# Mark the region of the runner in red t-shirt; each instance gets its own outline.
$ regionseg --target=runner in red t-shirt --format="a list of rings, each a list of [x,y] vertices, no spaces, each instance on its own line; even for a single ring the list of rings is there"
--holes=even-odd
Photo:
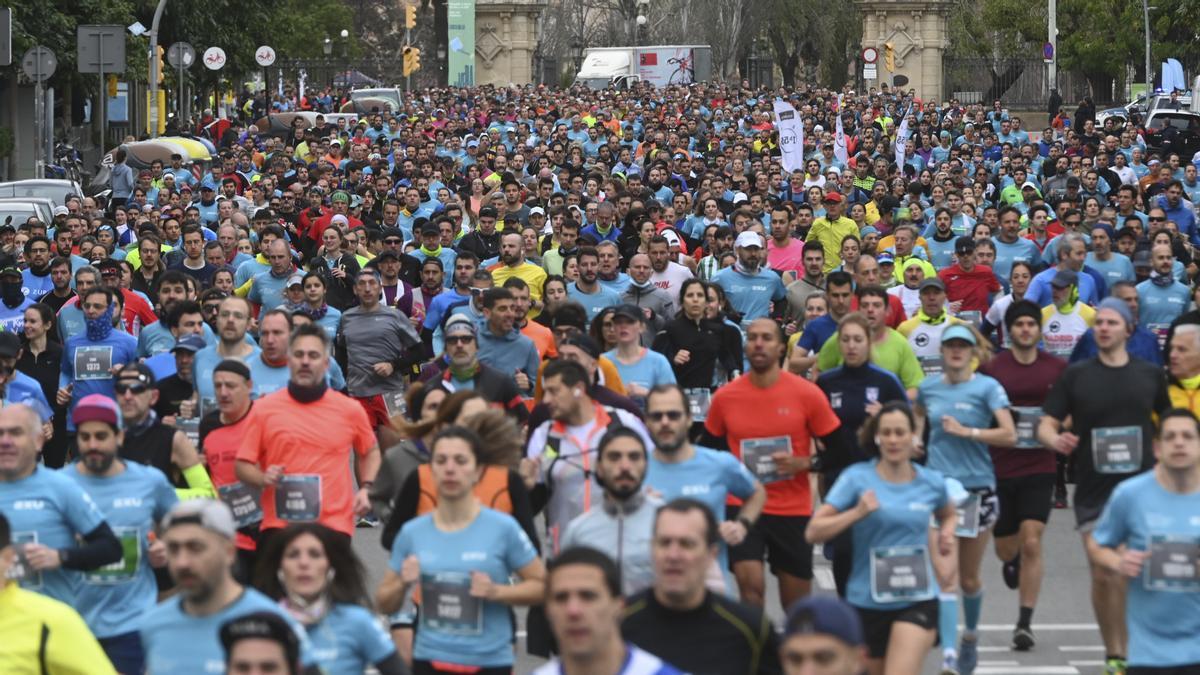
[[[810,593],[812,574],[812,549],[803,536],[813,507],[809,484],[812,439],[821,438],[828,452],[846,452],[838,418],[821,390],[811,382],[780,369],[786,343],[779,325],[766,318],[753,321],[746,331],[746,355],[751,370],[715,392],[705,424],[709,435],[726,439],[729,448],[767,488],[768,499],[757,523],[744,523],[750,530],[741,544],[730,548],[730,557],[743,601],[763,606],[765,589],[763,558],[765,554],[779,583],[783,607]],[[731,496],[729,519],[737,519],[740,502]]]
[[[938,275],[946,286],[947,292],[947,299],[950,303],[961,302],[961,306],[958,311],[958,316],[979,326],[990,305],[990,296],[1000,291],[1001,287],[991,268],[984,265],[977,265],[974,258],[975,242],[971,236],[959,236],[955,243],[955,251],[956,263],[941,270]],[[978,320],[973,316],[962,316],[962,312],[978,312]]]

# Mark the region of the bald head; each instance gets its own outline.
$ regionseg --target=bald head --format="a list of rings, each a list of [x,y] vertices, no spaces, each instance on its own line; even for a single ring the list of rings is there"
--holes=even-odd
[[[23,404],[14,404],[0,408],[0,481],[14,481],[25,477],[32,473],[43,445],[43,437],[41,429],[41,419],[34,410]]]

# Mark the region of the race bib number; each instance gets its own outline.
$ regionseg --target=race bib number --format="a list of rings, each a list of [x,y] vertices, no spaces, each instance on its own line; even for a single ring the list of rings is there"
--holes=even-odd
[[[792,454],[791,438],[787,435],[767,438],[745,439],[741,441],[740,446],[742,460],[744,464],[763,485],[787,479],[778,470],[773,455],[782,452]]]
[[[982,312],[977,310],[970,310],[966,311],[961,311],[957,314],[957,318],[974,325],[977,329],[981,327],[983,316]]]
[[[259,491],[239,481],[218,487],[218,494],[220,498],[231,510],[238,528],[245,528],[261,522],[262,516]]]
[[[129,527],[113,527],[113,532],[121,543],[122,553],[122,558],[118,561],[84,573],[84,580],[89,583],[96,584],[117,584],[133,579],[137,571],[142,558],[142,536],[139,528]]]
[[[321,512],[321,475],[284,475],[275,487],[275,506],[278,517],[283,520],[291,522],[309,522],[317,520]]]
[[[1200,537],[1192,535],[1150,535],[1146,559],[1143,572],[1145,589],[1150,590],[1176,592],[1200,592]]]
[[[1122,474],[1136,472],[1142,465],[1142,428],[1137,426],[1096,428],[1092,430],[1092,449],[1094,468],[1099,474]]]
[[[687,399],[691,417],[694,422],[701,422],[705,421],[711,404],[712,392],[709,388],[689,388],[683,390]]]
[[[925,376],[935,375],[939,375],[943,372],[944,364],[944,359],[939,353],[938,355],[922,356],[918,358],[922,370]]]
[[[43,581],[41,572],[34,570],[28,560],[25,549],[25,545],[38,543],[38,532],[30,531],[12,533],[12,541],[16,555],[14,561],[7,574],[8,578],[18,581],[22,588],[35,591],[41,589]]]
[[[966,502],[956,508],[957,525],[955,531],[956,537],[973,538],[978,536],[980,526],[981,504],[981,495],[977,493],[972,493]]]
[[[922,546],[898,546],[875,548],[871,550],[870,584],[872,601],[879,603],[886,603],[924,600],[933,597],[929,571],[929,556],[927,548]]]
[[[1015,418],[1017,438],[1016,448],[1029,449],[1036,449],[1041,447],[1035,435],[1043,413],[1042,407],[1027,407],[1013,406],[1011,410]]]
[[[400,391],[385,392],[382,396],[386,411],[389,418],[401,417],[405,415],[407,411],[407,404],[405,400],[406,390],[398,390]]]
[[[103,380],[111,378],[112,358],[112,346],[89,346],[76,348],[74,355],[74,362],[75,380],[82,381]]]
[[[483,630],[483,599],[470,595],[470,575],[462,572],[446,572],[432,575],[423,574],[421,581],[421,622],[424,627],[453,635],[472,636],[481,635]]]
[[[177,416],[174,426],[177,430],[183,432],[188,439],[192,442],[193,446],[200,450],[200,437],[199,428],[200,418],[185,418]]]

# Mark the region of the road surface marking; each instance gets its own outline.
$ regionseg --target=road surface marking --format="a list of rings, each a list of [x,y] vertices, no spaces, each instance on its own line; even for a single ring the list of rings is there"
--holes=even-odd
[[[1103,652],[1105,648],[1100,645],[1090,645],[1088,646],[1059,646],[1058,649],[1063,652]]]
[[[1013,667],[1003,666],[1001,667],[980,667],[975,670],[976,675],[1079,675],[1079,670],[1071,666],[1021,666]]]
[[[1104,660],[1071,660],[1067,663],[1072,666],[1081,667],[1102,667],[1106,665]]]
[[[1050,624],[1034,624],[1032,627],[1035,633],[1039,631],[1098,631],[1098,626],[1094,623],[1054,623]],[[981,624],[977,630],[988,632],[1011,632],[1014,627],[1010,624]]]
[[[815,579],[819,588],[823,590],[836,590],[836,583],[833,576],[831,568],[822,566],[813,569]]]

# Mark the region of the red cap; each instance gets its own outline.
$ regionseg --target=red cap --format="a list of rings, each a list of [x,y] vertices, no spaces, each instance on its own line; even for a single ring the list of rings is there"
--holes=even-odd
[[[823,202],[830,202],[839,203],[844,201],[844,197],[839,193],[835,191],[825,192]]]

